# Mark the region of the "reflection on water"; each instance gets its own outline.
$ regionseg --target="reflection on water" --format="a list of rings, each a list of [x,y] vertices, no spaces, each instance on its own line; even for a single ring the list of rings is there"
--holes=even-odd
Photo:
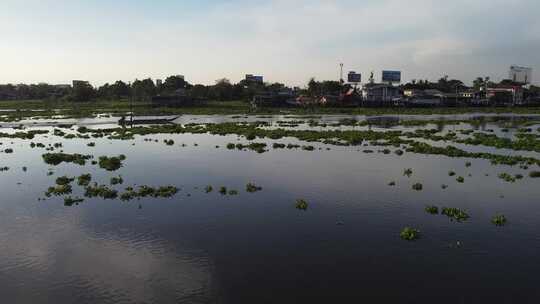
[[[63,164],[52,168],[54,175],[47,176],[48,167],[41,159],[42,150],[29,148],[29,142],[15,139],[2,142],[15,150],[13,154],[1,153],[1,165],[11,169],[0,173],[0,292],[4,303],[278,303],[367,301],[402,303],[479,303],[488,301],[534,303],[540,299],[536,284],[536,274],[540,269],[540,230],[537,179],[525,178],[515,183],[507,183],[496,176],[502,172],[528,174],[525,170],[515,167],[490,165],[489,161],[411,154],[362,153],[363,148],[377,150],[381,147],[339,147],[314,144],[316,151],[274,150],[261,154],[249,151],[226,150],[226,143],[246,142],[234,136],[213,136],[205,134],[169,134],[138,137],[132,141],[111,141],[105,138],[93,139],[96,147],[88,147],[85,139],[63,140],[63,150],[68,153],[82,153],[96,156],[124,154],[128,157],[119,171],[109,172],[90,165]],[[122,175],[125,183],[117,188],[138,185],[176,185],[182,190],[171,199],[145,198],[133,201],[87,199],[78,206],[65,207],[61,198],[37,201],[58,176],[76,176],[90,172],[95,181],[106,185],[112,176]],[[424,210],[427,204],[465,209],[472,217],[463,223],[449,221],[446,217],[427,214]],[[399,232],[405,225],[421,229],[422,238],[414,243],[399,239]],[[503,213],[510,221],[504,228],[490,224],[491,216]],[[310,203],[307,212],[295,210],[294,201],[301,198]],[[263,186],[262,192],[245,193],[248,181]],[[216,193],[220,185],[240,192],[233,196]],[[39,137],[34,140],[48,144],[62,140],[57,137]],[[451,169],[466,179],[462,185],[447,174]],[[395,119],[379,118],[382,127],[394,125]],[[420,181],[424,191],[413,191],[410,186]],[[495,152],[499,149],[476,146],[467,148]],[[487,123],[484,128],[500,132],[498,125]],[[74,186],[74,195],[83,196],[82,187]],[[404,167],[413,169],[411,177],[403,176]],[[162,139],[173,139],[176,145],[166,146]],[[213,185],[214,192],[204,193],[206,185]],[[389,181],[395,181],[396,187],[388,186]],[[280,140],[295,143],[294,139]]]

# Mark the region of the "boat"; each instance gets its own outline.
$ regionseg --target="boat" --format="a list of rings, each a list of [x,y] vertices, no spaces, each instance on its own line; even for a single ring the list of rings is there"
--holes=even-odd
[[[136,119],[137,118],[128,119],[124,118],[126,117],[122,117],[118,122],[118,124],[123,125],[127,124],[132,125],[154,124],[167,124],[172,123],[181,116],[176,116],[172,118],[142,118]]]

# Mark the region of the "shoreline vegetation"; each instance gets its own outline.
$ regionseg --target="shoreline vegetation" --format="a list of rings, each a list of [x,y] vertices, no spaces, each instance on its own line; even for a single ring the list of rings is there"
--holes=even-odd
[[[135,115],[236,115],[262,115],[267,114],[314,115],[318,114],[357,115],[451,115],[475,113],[496,114],[510,113],[517,114],[540,114],[540,107],[506,107],[502,106],[470,107],[355,107],[322,106],[302,107],[264,107],[252,108],[249,103],[242,101],[210,101],[202,105],[175,107],[153,106],[151,102],[130,102],[126,100],[118,101],[99,101],[77,102],[37,100],[15,100],[13,101],[0,101],[0,122],[9,122],[33,117],[50,118],[60,117],[71,118],[93,117],[105,113],[119,117],[133,111]]]

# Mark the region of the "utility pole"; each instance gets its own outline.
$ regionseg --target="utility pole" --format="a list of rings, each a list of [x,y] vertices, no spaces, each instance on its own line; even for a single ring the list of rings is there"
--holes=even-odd
[[[344,64],[342,63],[340,63],[340,84],[342,85],[344,84],[343,73],[343,68]]]

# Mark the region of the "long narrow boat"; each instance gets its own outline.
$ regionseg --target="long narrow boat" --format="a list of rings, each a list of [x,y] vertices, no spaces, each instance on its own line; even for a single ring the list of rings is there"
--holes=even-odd
[[[133,118],[133,120],[126,118],[123,117],[117,122],[121,125],[131,125],[152,124],[163,124],[174,123],[172,122],[180,117],[181,116],[175,116],[177,117],[169,118],[149,118],[145,119],[143,118],[139,119]]]

